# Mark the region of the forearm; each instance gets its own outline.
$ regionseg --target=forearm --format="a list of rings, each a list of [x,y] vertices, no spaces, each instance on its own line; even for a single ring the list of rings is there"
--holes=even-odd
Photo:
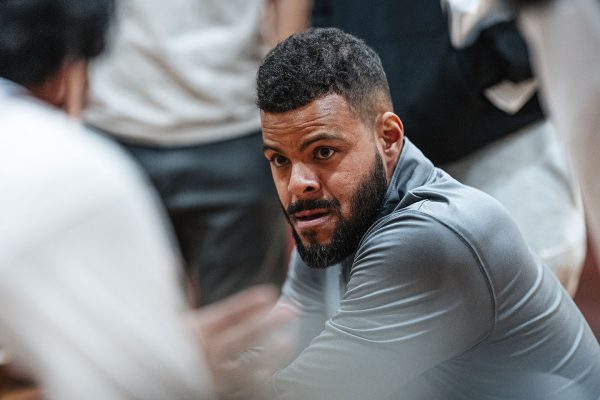
[[[310,26],[310,17],[312,4],[312,0],[267,0],[267,17],[265,23],[271,25],[266,29],[269,33],[270,46],[274,46],[279,42],[294,33],[303,31]]]

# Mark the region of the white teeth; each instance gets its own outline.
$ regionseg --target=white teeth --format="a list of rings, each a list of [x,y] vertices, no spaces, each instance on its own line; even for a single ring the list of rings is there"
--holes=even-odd
[[[325,215],[327,213],[321,213],[317,214],[313,214],[308,216],[297,217],[296,219],[303,221],[309,220],[316,219]]]

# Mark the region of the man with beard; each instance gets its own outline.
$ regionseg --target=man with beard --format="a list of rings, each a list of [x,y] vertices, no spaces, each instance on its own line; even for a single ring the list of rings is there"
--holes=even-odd
[[[261,110],[265,158],[269,159],[278,194],[297,243],[282,297],[302,310],[298,356],[272,379],[274,397],[289,399],[597,399],[600,395],[600,348],[584,319],[552,273],[529,250],[512,220],[501,206],[486,194],[461,184],[436,167],[405,137],[401,120],[393,113],[387,80],[378,56],[360,40],[337,29],[314,29],[288,38],[268,54],[258,72],[258,105]]]

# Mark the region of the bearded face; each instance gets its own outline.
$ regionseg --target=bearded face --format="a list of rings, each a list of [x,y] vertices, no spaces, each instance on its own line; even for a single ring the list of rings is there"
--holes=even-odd
[[[308,266],[316,268],[324,268],[340,262],[354,252],[367,229],[373,224],[381,206],[387,187],[387,182],[383,163],[379,154],[375,152],[374,165],[357,184],[354,192],[350,198],[349,215],[345,216],[339,200],[335,198],[329,199],[300,200],[290,205],[286,210],[286,216],[290,224],[299,255]],[[303,233],[304,241],[294,226],[304,211],[320,210],[319,212],[311,215],[312,219],[317,219],[328,213],[335,216],[336,225],[329,241],[323,243],[318,240],[317,227],[313,230],[307,230]]]
[[[402,148],[403,136],[402,124],[397,116],[383,107],[371,115],[360,117],[342,96],[335,94],[329,94],[297,109],[284,112],[261,112],[264,154],[271,166],[271,171],[281,204],[291,226],[299,254],[306,264],[319,269],[340,262],[354,252],[367,229],[374,223]]]

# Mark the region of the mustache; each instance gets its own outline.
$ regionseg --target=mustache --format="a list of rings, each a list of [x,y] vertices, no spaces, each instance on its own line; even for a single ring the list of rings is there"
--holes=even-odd
[[[310,210],[315,209],[338,209],[340,205],[338,200],[333,199],[318,199],[314,200],[299,200],[291,204],[287,207],[286,211],[288,215],[292,215],[297,212]]]

